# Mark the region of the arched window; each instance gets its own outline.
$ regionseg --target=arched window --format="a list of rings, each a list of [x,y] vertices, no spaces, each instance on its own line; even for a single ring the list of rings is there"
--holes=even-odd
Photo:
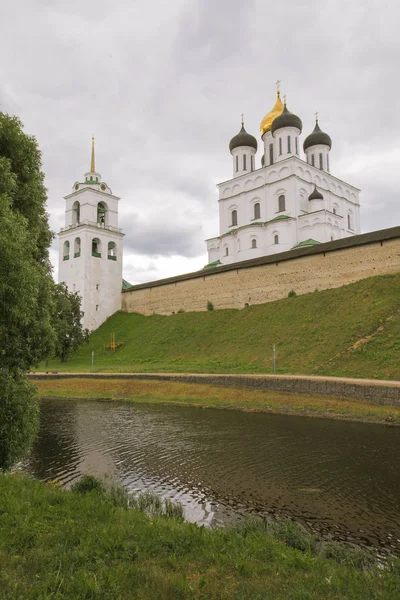
[[[273,144],[270,144],[269,147],[269,159],[270,165],[272,165],[274,161],[273,152]]]
[[[255,156],[251,155],[251,172],[255,171],[254,170],[254,157]]]
[[[257,248],[257,241],[256,239],[252,239],[252,242],[251,247],[253,248]]]
[[[93,238],[92,241],[92,256],[97,257],[101,257],[101,243],[99,239],[97,238]]]
[[[279,244],[279,237],[276,233],[274,236],[274,243],[275,245]]]
[[[323,154],[321,153],[319,153],[319,166],[320,170],[323,170]]]
[[[289,135],[287,138],[287,152],[290,153],[291,153],[291,138]]]
[[[74,241],[74,258],[79,257],[81,252],[81,240],[78,236]]]
[[[232,218],[231,224],[232,226],[237,225],[237,210],[232,210],[231,216]]]
[[[282,138],[279,138],[279,154],[282,155]]]
[[[236,155],[235,159],[236,173],[239,169],[239,159],[238,155]]]
[[[312,166],[315,166],[315,157],[313,153],[311,156],[311,162]]]
[[[75,224],[79,224],[80,222],[80,203],[77,201],[75,201],[72,208],[73,211],[72,216],[72,223]]]
[[[70,243],[69,241],[65,241],[63,245],[63,260],[69,260],[70,256]]]
[[[337,214],[336,211],[336,207],[333,207],[333,214],[337,215],[335,214]]]
[[[282,212],[286,210],[285,205],[285,197],[284,195],[280,195],[278,199],[278,212]]]
[[[107,224],[107,207],[105,203],[103,202],[99,202],[97,206],[97,223],[99,223],[103,226]]]
[[[254,206],[254,219],[260,219],[260,203],[255,203]]]
[[[109,242],[108,245],[108,259],[116,261],[117,259],[117,248],[115,242]]]
[[[247,170],[247,163],[246,165],[247,157],[245,153],[243,156],[243,170]]]
[[[351,215],[349,214],[347,215],[348,225],[348,229],[352,229]]]
[[[229,254],[229,249],[227,246],[225,249],[225,256],[228,256]]]
[[[295,151],[297,155],[299,154],[298,149],[298,139],[296,135],[295,140]]]

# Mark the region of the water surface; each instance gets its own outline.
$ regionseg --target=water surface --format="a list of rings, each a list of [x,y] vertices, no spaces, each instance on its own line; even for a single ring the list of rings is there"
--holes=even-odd
[[[215,410],[198,408],[134,404],[119,402],[60,400],[43,400],[41,404],[41,426],[39,438],[25,469],[42,480],[57,479],[68,485],[83,474],[106,476],[122,483],[134,492],[146,489],[183,503],[187,519],[202,524],[227,524],[253,514],[290,515],[328,536],[371,544],[400,552],[400,473],[399,460],[400,428],[369,424],[280,415]]]

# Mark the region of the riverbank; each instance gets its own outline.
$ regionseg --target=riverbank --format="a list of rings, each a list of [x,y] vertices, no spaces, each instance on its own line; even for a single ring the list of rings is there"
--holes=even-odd
[[[74,377],[63,376],[58,378],[44,376],[33,380],[40,397],[63,398],[91,398],[109,400],[121,400],[129,402],[168,404],[209,408],[255,412],[265,412],[324,418],[349,420],[396,425],[400,423],[400,406],[385,404],[374,404],[370,402],[352,399],[304,394],[285,393],[277,391],[253,389],[176,381],[128,378],[124,379],[97,376],[95,378],[74,376]]]
[[[2,600],[49,598],[68,599],[89,598],[96,600],[131,600],[136,597],[142,600],[208,599],[293,599],[308,598],[329,599],[354,598],[390,600],[398,597],[400,565],[396,560],[391,569],[377,570],[362,551],[348,551],[336,544],[319,549],[311,537],[289,527],[273,534],[253,523],[236,530],[206,529],[171,518],[150,516],[136,510],[128,510],[102,493],[92,491],[84,496],[17,475],[0,475],[0,587]]]

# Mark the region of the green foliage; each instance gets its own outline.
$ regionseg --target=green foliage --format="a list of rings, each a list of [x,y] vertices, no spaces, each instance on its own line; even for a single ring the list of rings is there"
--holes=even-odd
[[[0,369],[0,470],[7,470],[17,461],[22,458],[29,449],[36,436],[39,422],[39,412],[36,400],[34,387],[27,381],[24,375],[16,373],[11,373],[5,369]]]
[[[79,479],[76,483],[71,486],[71,490],[76,493],[85,494],[94,491],[100,493],[105,493],[105,487],[101,480],[93,476],[89,475],[85,475]]]
[[[59,283],[54,286],[54,307],[53,326],[56,336],[55,355],[64,363],[66,362],[71,353],[75,352],[84,341],[87,341],[89,334],[88,330],[83,330],[81,323],[81,319],[83,315],[81,308],[81,299],[78,293],[74,292],[69,292],[65,283]]]
[[[296,297],[297,296],[296,292],[292,289],[293,290],[290,290],[288,294],[288,298]]]
[[[206,311],[167,316],[155,315],[147,317],[136,314],[117,313],[91,334],[89,344],[82,345],[76,354],[72,356],[65,367],[60,362],[52,361],[51,368],[68,371],[90,371],[91,351],[95,350],[97,370],[103,372],[186,372],[225,373],[273,373],[273,354],[270,349],[276,343],[278,355],[277,373],[314,374],[390,379],[400,379],[400,315],[399,311],[400,275],[376,277],[338,288],[297,296],[295,301],[289,298],[260,305],[253,305],[241,310],[215,310],[212,319]],[[117,340],[125,344],[117,353],[106,354],[103,345],[109,341],[111,333],[115,333]],[[383,330],[353,351],[352,344],[376,331],[380,324],[379,319],[383,320]]]
[[[214,310],[214,306],[212,302],[209,300],[208,299],[206,307],[208,311],[212,311]]]
[[[52,286],[51,269],[48,257],[48,248],[52,237],[45,209],[46,193],[41,165],[41,156],[34,138],[24,134],[20,120],[0,112],[0,310],[0,469],[6,469],[29,448],[37,428],[37,410],[35,406],[33,389],[23,379],[22,373],[51,353],[55,339],[51,324],[52,306]]]
[[[396,559],[383,570],[378,570],[375,566],[366,571],[323,558],[313,551],[299,551],[261,530],[244,535],[240,532],[221,529],[206,528],[164,517],[150,516],[143,512],[115,507],[106,494],[75,494],[29,479],[14,475],[0,477],[0,600],[35,600],[42,598],[109,600],[133,600],[174,600],[179,599],[217,600],[228,598],[244,600],[317,598],[321,600],[355,599],[372,600],[389,600],[398,598],[400,563]]]

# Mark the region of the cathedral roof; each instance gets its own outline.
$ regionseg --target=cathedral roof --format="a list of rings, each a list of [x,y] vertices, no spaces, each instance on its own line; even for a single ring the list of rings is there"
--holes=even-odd
[[[245,146],[253,147],[256,151],[258,146],[256,138],[250,134],[245,130],[243,122],[242,123],[242,127],[238,134],[234,136],[231,140],[229,144],[229,149],[231,153],[235,148]]]
[[[299,243],[292,248],[292,249],[319,245],[321,242],[315,240],[311,238]]]
[[[311,193],[308,198],[309,201],[317,199],[322,200],[323,200],[323,196],[321,192],[318,191],[316,186],[315,184],[314,189]]]
[[[278,89],[276,102],[272,110],[266,114],[262,121],[260,125],[260,131],[261,137],[268,131],[270,130],[274,119],[281,115],[284,108],[280,97],[280,93]]]
[[[319,144],[323,145],[327,145],[331,150],[332,142],[330,136],[321,130],[318,123],[318,120],[316,120],[316,124],[314,129],[312,133],[308,135],[304,142],[303,146],[304,152],[308,148]]]
[[[294,114],[288,111],[287,107],[285,102],[284,108],[282,113],[274,119],[271,126],[271,131],[273,135],[277,130],[286,127],[294,127],[300,130],[300,134],[302,130],[302,122],[300,118]]]

